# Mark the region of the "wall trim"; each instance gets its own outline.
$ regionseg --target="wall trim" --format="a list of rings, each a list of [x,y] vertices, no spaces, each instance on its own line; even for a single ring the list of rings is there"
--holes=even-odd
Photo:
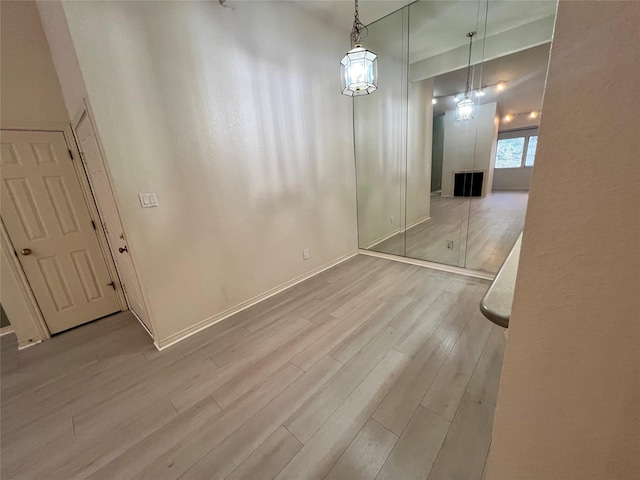
[[[11,325],[7,325],[7,326],[0,328],[0,337],[13,333],[14,333],[14,330],[12,326]]]
[[[91,105],[87,97],[83,97],[82,101],[82,105],[78,110],[73,120],[71,131],[73,138],[76,147],[84,169],[84,175],[89,186],[91,185],[85,162],[80,154],[79,143],[75,134],[75,130],[86,115],[86,117],[93,131],[100,155],[100,160],[103,166],[108,181],[109,187],[119,220],[122,231],[129,246],[129,254],[133,267],[133,272],[137,283],[141,293],[148,320],[152,327],[148,328],[136,314],[137,319],[143,324],[145,329],[155,341],[155,337],[153,331],[157,330],[155,323],[150,301],[146,291],[146,287],[142,282],[139,275],[140,271],[136,257],[135,250],[132,246],[129,235],[121,214],[123,210],[115,191],[113,178],[97,124]],[[113,264],[115,274],[120,282],[120,277],[114,257],[116,252],[111,250],[110,246],[105,233],[105,254],[109,255]],[[105,228],[102,223],[98,208],[98,200],[91,192],[93,204],[96,209],[96,214],[103,229]],[[123,293],[122,296],[125,307],[123,311],[128,309],[133,312],[129,307],[125,296]],[[120,285],[122,289],[122,281]]]
[[[295,278],[246,301],[239,304],[218,314],[208,318],[163,340],[153,342],[156,348],[161,351],[204,330],[209,327],[224,320],[229,317],[269,298],[290,288],[356,256],[359,252],[357,250],[346,254],[305,274]]]
[[[492,281],[495,279],[495,274],[453,266],[427,261],[405,257],[389,254],[376,252],[360,249],[358,253],[362,254],[413,265],[454,274],[475,278]]]
[[[431,219],[430,215],[422,218],[410,224],[404,228],[399,229],[379,239],[374,240],[373,242],[362,248],[365,249],[369,249],[380,243],[384,242],[386,240],[396,235],[401,234],[423,222],[427,221]]]
[[[30,341],[19,342],[18,345],[18,350],[20,351],[41,343],[42,343],[42,340],[32,341],[28,340]]]
[[[431,219],[431,217],[432,216],[428,215],[406,226],[404,230],[408,230],[422,223]]]
[[[392,237],[401,233],[401,229],[398,229],[386,235],[378,238],[361,249],[369,249],[383,242]]]
[[[138,314],[132,309],[127,310],[133,314],[133,315],[142,326],[152,339],[153,339],[153,335],[149,329],[138,315]]]
[[[74,158],[73,163],[85,201],[88,210],[91,218],[99,228],[96,229],[96,232],[100,249],[112,281],[121,284],[113,256],[110,250],[106,234],[98,212],[97,206],[89,180],[85,165],[80,152],[72,126],[70,124],[64,127],[63,133],[67,142],[68,148],[73,152]],[[121,288],[116,288],[116,294],[121,311],[125,311],[129,308],[124,293]]]

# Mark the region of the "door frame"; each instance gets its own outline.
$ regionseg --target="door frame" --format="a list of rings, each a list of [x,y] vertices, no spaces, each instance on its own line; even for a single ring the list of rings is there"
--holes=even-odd
[[[10,268],[11,280],[15,281],[19,293],[27,307],[30,314],[30,318],[10,318],[11,324],[17,336],[22,331],[34,331],[26,323],[32,323],[38,335],[30,335],[26,338],[18,338],[18,348],[21,349],[34,345],[50,338],[51,334],[45,321],[42,313],[21,264],[19,262],[15,248],[9,236],[3,221],[0,216],[0,238],[2,255],[6,255]],[[2,299],[6,310],[7,299]]]
[[[120,224],[129,248],[129,253],[133,268],[133,272],[142,296],[147,317],[151,327],[151,332],[134,311],[127,306],[127,307],[155,342],[155,333],[157,330],[153,318],[147,293],[139,279],[138,272],[139,270],[133,250],[131,247],[127,230],[120,213],[121,209],[113,187],[113,179],[109,168],[105,161],[106,157],[105,151],[96,124],[92,109],[88,100],[85,96],[82,100],[82,106],[77,110],[75,115],[72,119],[70,131],[72,135],[74,146],[78,152],[78,156],[83,168],[83,172],[93,202],[96,207],[96,212],[97,218],[100,218],[97,208],[97,200],[90,186],[90,180],[85,161],[80,154],[80,147],[76,133],[76,129],[83,119],[86,117],[90,124],[93,131],[100,156],[100,161],[104,169],[107,179],[109,188]],[[100,220],[101,230],[103,233],[105,242],[104,246],[105,250],[110,256],[117,275],[117,267],[115,263],[115,251],[111,250],[101,221]],[[125,303],[126,299],[122,290],[122,284],[118,278],[120,285],[119,293],[122,293]]]
[[[17,122],[1,126],[0,130],[12,130],[42,132],[57,132],[62,133],[67,147],[71,154],[73,167],[79,182],[85,203],[89,212],[89,216],[96,226],[95,230],[101,252],[106,264],[110,277],[120,288],[116,288],[116,295],[121,312],[129,309],[126,299],[123,293],[116,267],[109,248],[107,239],[91,190],[75,139],[71,124],[52,122],[22,124]],[[32,344],[40,340],[45,340],[52,337],[23,269],[15,255],[9,255],[12,268],[17,269],[14,273],[19,281],[24,300],[33,312],[33,320],[42,337],[41,339],[36,339]],[[16,252],[3,221],[0,220],[3,249],[8,248],[7,253]],[[30,343],[25,339],[19,339],[20,342]],[[19,319],[12,319],[19,322]]]

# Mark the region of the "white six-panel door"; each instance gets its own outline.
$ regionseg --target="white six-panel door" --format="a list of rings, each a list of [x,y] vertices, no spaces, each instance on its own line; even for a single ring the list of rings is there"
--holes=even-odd
[[[1,194],[1,215],[50,332],[56,333],[107,315],[119,311],[120,307],[92,222],[65,140],[62,132],[2,130],[0,134]]]
[[[140,318],[150,331],[152,330],[148,317],[147,311],[120,219],[98,144],[89,116],[85,114],[78,124],[75,130],[82,156],[99,211],[116,264],[117,268],[130,309]]]

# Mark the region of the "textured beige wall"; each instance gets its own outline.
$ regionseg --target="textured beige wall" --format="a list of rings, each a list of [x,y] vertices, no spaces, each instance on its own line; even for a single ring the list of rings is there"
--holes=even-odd
[[[640,2],[578,2],[561,0],[551,57],[538,150],[526,220],[508,344],[506,350],[487,477],[492,480],[557,479],[632,479],[640,476],[640,132],[639,88]]]
[[[32,1],[1,1],[0,6],[0,55],[2,59],[2,67],[0,71],[0,125],[5,128],[14,126],[36,128],[62,122],[68,123],[68,117],[62,94],[45,35],[41,23],[36,3]]]

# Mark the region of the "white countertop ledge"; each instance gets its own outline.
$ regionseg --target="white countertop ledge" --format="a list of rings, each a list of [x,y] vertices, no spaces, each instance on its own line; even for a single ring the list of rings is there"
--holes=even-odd
[[[515,244],[487,292],[482,299],[480,303],[480,309],[486,318],[501,327],[508,328],[510,319],[517,273],[521,246],[522,235],[521,233]]]

